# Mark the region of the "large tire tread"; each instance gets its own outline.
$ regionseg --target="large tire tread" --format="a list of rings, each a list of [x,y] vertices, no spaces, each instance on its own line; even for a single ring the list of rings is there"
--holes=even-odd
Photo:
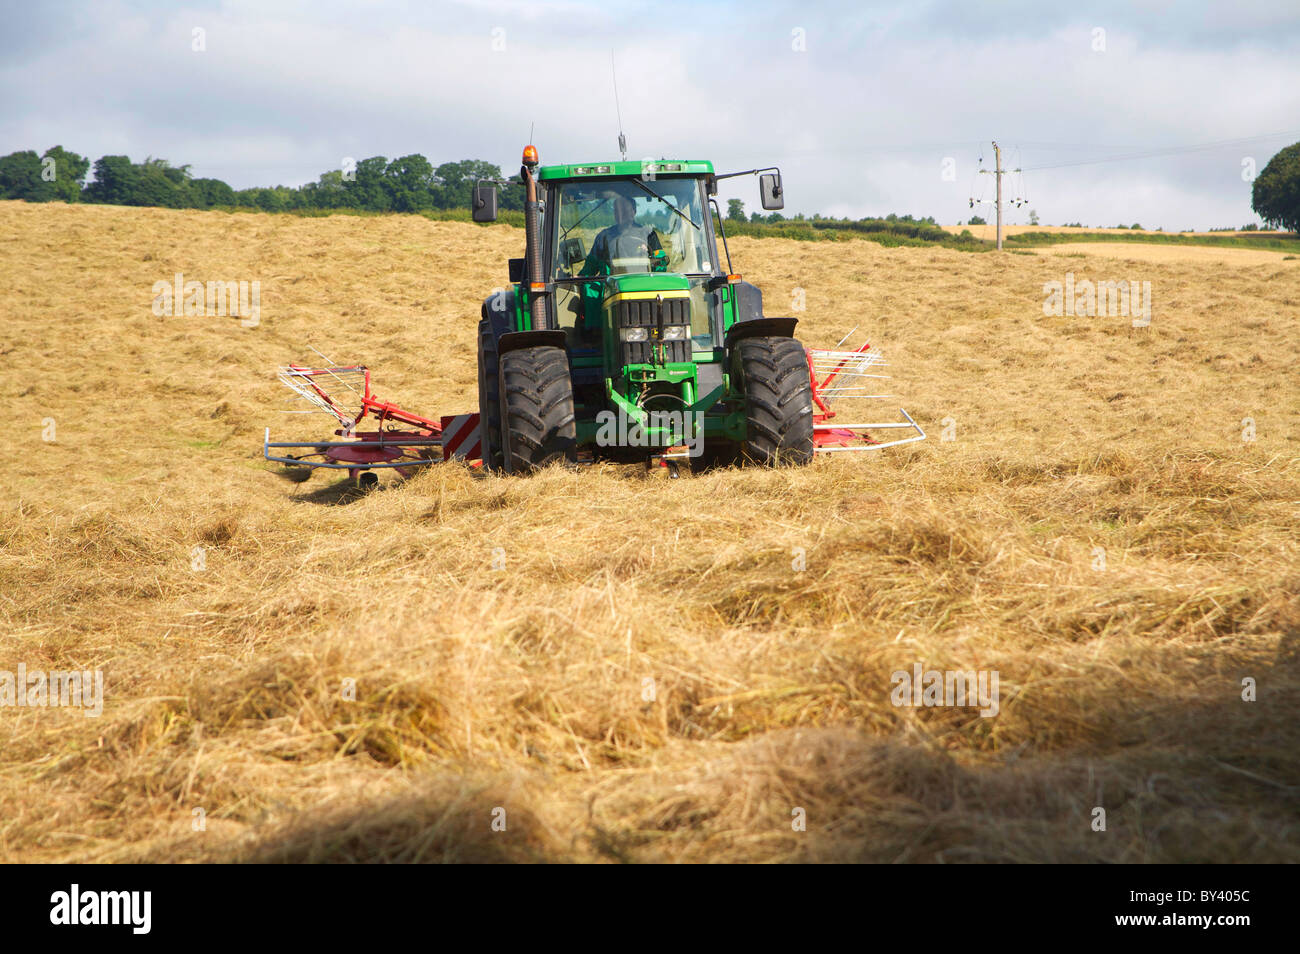
[[[502,449],[506,471],[513,473],[527,473],[558,460],[572,460],[576,452],[576,428],[573,391],[566,351],[557,347],[537,346],[509,352],[500,359],[500,400],[502,415]]]
[[[495,337],[490,320],[484,319],[478,323],[478,369],[481,454],[484,470],[497,471],[504,467],[504,457],[501,450],[501,422],[499,372],[499,361]]]
[[[754,337],[740,340],[733,354],[733,375],[737,372],[745,395],[747,435],[741,450],[747,460],[767,466],[809,464],[814,456],[812,393],[807,353],[797,339],[782,337]]]

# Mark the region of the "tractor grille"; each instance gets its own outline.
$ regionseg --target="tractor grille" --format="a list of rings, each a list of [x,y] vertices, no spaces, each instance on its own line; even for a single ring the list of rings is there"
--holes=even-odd
[[[686,297],[679,298],[624,300],[614,304],[614,318],[616,328],[643,327],[648,328],[649,340],[638,342],[620,342],[620,361],[622,365],[655,363],[656,352],[663,352],[663,362],[689,362],[691,358],[691,344],[689,336],[682,340],[659,342],[653,339],[659,324],[659,308],[663,309],[663,326],[690,324],[690,299]]]

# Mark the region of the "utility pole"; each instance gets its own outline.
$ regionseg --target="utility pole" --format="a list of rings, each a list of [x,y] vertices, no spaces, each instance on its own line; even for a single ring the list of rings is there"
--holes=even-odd
[[[994,140],[992,143],[995,154],[996,207],[996,233],[997,249],[1002,251],[1002,176],[1004,172],[1000,163],[1000,149]]]
[[[979,170],[981,174],[994,174],[996,183],[996,231],[997,249],[1002,251],[1002,176],[1008,171],[1001,167],[1000,148],[997,143],[992,141],[995,157],[995,169],[991,172],[985,169]],[[972,197],[972,206],[975,201]]]

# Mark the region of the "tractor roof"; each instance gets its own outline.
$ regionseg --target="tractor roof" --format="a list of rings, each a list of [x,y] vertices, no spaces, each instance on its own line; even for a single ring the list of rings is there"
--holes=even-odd
[[[643,176],[649,162],[653,161],[655,174],[710,175],[714,172],[712,162],[700,160],[641,160],[543,166],[539,168],[538,179],[544,181],[613,176]]]

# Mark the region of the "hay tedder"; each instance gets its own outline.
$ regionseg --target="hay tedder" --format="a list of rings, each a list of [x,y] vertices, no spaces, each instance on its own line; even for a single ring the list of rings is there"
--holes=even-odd
[[[666,464],[675,476],[679,459],[697,470],[745,462],[767,465],[806,464],[818,453],[873,450],[925,439],[925,433],[904,410],[902,420],[872,423],[839,418],[855,402],[889,397],[871,392],[885,362],[868,344],[848,350],[847,337],[831,349],[807,349],[793,336],[797,318],[765,316],[759,289],[734,274],[716,196],[718,179],[758,174],[763,209],[784,208],[781,176],[774,167],[718,176],[709,162],[691,160],[539,166],[536,149],[526,147],[518,182],[524,186],[525,256],[508,261],[510,283],[483,302],[477,335],[479,406],[476,413],[429,419],[375,398],[364,366],[284,367],[279,379],[300,398],[337,421],[336,440],[271,442],[268,428],[263,456],[293,466],[343,469],[369,484],[380,467],[403,473],[436,460],[464,459],[490,470],[524,474],[555,461]],[[473,219],[482,222],[496,219],[497,184],[481,183],[473,189]],[[883,440],[872,432],[897,430],[907,435]]]
[[[370,485],[378,481],[374,469],[413,467],[430,462],[430,453],[441,448],[443,441],[443,424],[420,416],[377,398],[371,391],[369,369],[359,365],[331,366],[315,368],[291,365],[279,369],[279,381],[316,410],[332,417],[340,425],[333,434],[343,440],[271,442],[269,427],[264,435],[264,457],[291,466],[348,470],[350,476]],[[367,418],[373,418],[375,430],[357,431]]]

